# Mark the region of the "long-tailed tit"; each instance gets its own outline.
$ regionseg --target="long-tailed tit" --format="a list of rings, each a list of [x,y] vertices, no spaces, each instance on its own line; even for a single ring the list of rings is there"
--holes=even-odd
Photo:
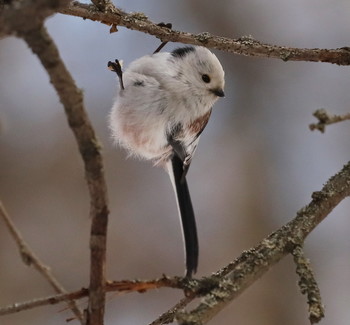
[[[179,213],[182,225],[186,257],[186,276],[190,277],[196,272],[198,263],[198,242],[195,218],[186,179],[186,174],[189,168],[201,134],[207,123],[211,114],[212,107],[218,98],[224,96],[224,71],[217,57],[206,48],[188,46],[175,49],[172,53],[163,52],[145,56],[132,62],[123,74],[117,59],[115,63],[109,62],[109,67],[118,74],[120,82],[119,94],[112,108],[110,116],[110,125],[113,137],[116,142],[127,149],[132,155],[153,161],[155,165],[164,167],[169,174],[176,195]]]

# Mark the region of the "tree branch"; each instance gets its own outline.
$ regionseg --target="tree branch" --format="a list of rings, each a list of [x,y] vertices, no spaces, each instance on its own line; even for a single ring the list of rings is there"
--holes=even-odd
[[[326,125],[328,125],[336,123],[347,120],[350,120],[350,113],[349,113],[342,115],[333,115],[329,113],[324,109],[318,109],[312,114],[319,120],[318,123],[313,123],[309,125],[310,130],[312,131],[316,129],[323,133],[325,132]]]
[[[59,55],[58,50],[43,26],[41,28],[30,32],[21,32],[20,34],[34,52],[39,58],[49,74],[51,83],[53,84],[65,109],[69,124],[76,138],[85,167],[85,174],[91,199],[90,214],[92,219],[90,243],[91,256],[90,257],[90,283],[88,313],[87,325],[99,325],[103,324],[103,320],[105,301],[104,287],[105,279],[106,242],[108,215],[107,200],[107,190],[103,170],[102,157],[100,153],[100,148],[95,133],[86,113],[84,107],[82,93],[76,86],[74,81],[65,66]]]
[[[305,49],[295,48],[265,44],[254,39],[251,36],[234,39],[212,35],[206,32],[198,34],[193,34],[169,29],[160,26],[150,21],[146,15],[142,13],[127,13],[118,8],[106,7],[104,11],[100,11],[93,5],[84,4],[77,1],[74,1],[64,8],[57,10],[63,14],[70,15],[101,22],[111,26],[113,30],[118,26],[123,26],[129,29],[135,30],[156,36],[162,41],[178,42],[188,44],[199,45],[224,51],[242,55],[280,59],[284,61],[301,61],[324,62],[332,63],[340,65],[350,65],[350,48],[346,47],[335,49]]]
[[[66,294],[67,292],[63,286],[59,282],[51,272],[50,268],[43,263],[24,240],[21,234],[14,224],[4,207],[0,200],[0,215],[3,219],[10,233],[17,245],[22,259],[24,263],[28,266],[33,266],[49,283],[54,289],[58,293]],[[74,301],[68,298],[69,299],[65,299],[67,302],[69,307],[75,315],[80,321],[83,325],[83,316],[81,312]]]
[[[298,250],[310,232],[345,198],[350,195],[350,161],[342,170],[328,180],[322,190],[312,194],[312,201],[305,207],[298,211],[297,216],[291,221],[261,241],[256,247],[244,252],[235,260],[211,276],[198,280],[194,279],[174,278],[163,277],[157,280],[145,281],[126,281],[108,282],[104,287],[104,291],[134,291],[141,292],[162,287],[178,288],[185,291],[187,296],[174,307],[157,319],[152,325],[165,324],[172,321],[175,316],[181,324],[204,324],[212,318],[229,303],[239,295],[265,273],[275,264],[285,256],[292,252],[297,260],[299,267],[298,272],[304,280],[312,281],[311,271],[310,267]],[[59,295],[28,302],[13,305],[0,309],[0,315],[6,314],[43,305],[61,302],[66,299],[79,299],[89,294],[87,288],[65,295]],[[188,313],[177,311],[196,297],[205,296],[200,304]],[[308,293],[309,300],[314,300],[313,295],[318,294],[312,284]],[[316,305],[310,305],[310,316]],[[300,261],[305,263],[300,269]]]
[[[56,46],[43,25],[43,19],[61,6],[66,4],[67,0],[54,0],[50,1],[40,0],[29,0],[17,1],[13,0],[10,4],[1,9],[0,22],[0,27],[4,27],[1,33],[14,34],[24,39],[33,52],[37,55],[47,72],[65,110],[69,125],[74,133],[85,168],[85,174],[90,196],[90,213],[92,220],[90,242],[90,281],[89,300],[86,325],[102,325],[103,321],[105,302],[105,296],[104,285],[106,281],[105,276],[106,242],[108,217],[107,196],[107,190],[104,176],[102,158],[99,145],[93,128],[84,108],[82,92],[77,87],[72,77],[61,59]]]
[[[67,5],[70,0],[53,0],[49,1],[45,0],[27,0],[23,1],[13,0],[11,1],[7,1],[0,6],[0,37],[11,35],[16,35],[18,30],[28,30],[37,28],[46,18],[59,10],[59,8]]]
[[[104,287],[105,292],[136,292],[143,293],[146,291],[163,287],[174,288],[190,291],[189,297],[195,298],[195,291],[200,289],[206,281],[195,280],[191,280],[181,277],[175,277],[171,278],[163,276],[162,278],[158,279],[145,281],[135,280],[113,281],[108,281]],[[42,298],[34,299],[24,302],[16,303],[0,308],[0,316],[14,313],[35,308],[41,306],[57,304],[69,300],[75,300],[83,298],[89,295],[89,289],[83,288],[82,289],[71,293],[60,294]]]
[[[326,62],[342,65],[350,65],[350,48],[345,48],[328,50],[324,49],[300,49],[264,44],[249,37],[236,39],[214,36],[208,33],[194,34],[171,30],[153,23],[142,13],[129,14],[112,6],[108,0],[94,0],[99,9],[95,6],[74,2],[66,8],[59,8],[65,1],[24,0],[18,1],[13,0],[9,5],[1,6],[0,23],[0,35],[15,34],[23,38],[45,67],[65,109],[69,124],[76,138],[85,166],[85,172],[91,200],[90,212],[92,220],[90,243],[91,256],[90,267],[90,283],[89,290],[83,289],[79,296],[89,294],[87,325],[102,325],[105,305],[105,293],[108,287],[105,280],[105,267],[107,224],[108,220],[107,193],[100,150],[95,134],[84,108],[82,95],[61,59],[55,45],[43,25],[44,18],[55,11],[66,14],[99,21],[111,25],[113,30],[118,25],[153,35],[162,40],[199,45],[244,55],[277,58],[284,60]],[[311,203],[297,213],[296,218],[269,236],[254,248],[245,252],[233,262],[212,276],[201,280],[191,280],[184,288],[188,296],[153,324],[162,324],[176,317],[181,324],[204,324],[253,283],[278,261],[302,244],[306,237],[332,210],[342,200],[350,194],[350,162],[340,172],[330,179],[321,191],[313,193]],[[177,313],[178,308],[183,308],[193,296],[205,296],[197,307],[188,312]],[[143,285],[136,283],[134,287],[140,292],[157,287],[157,283],[148,283]],[[60,295],[56,300],[78,299],[68,295]],[[54,303],[52,296],[47,303]]]
[[[91,1],[100,11],[104,11],[109,8],[114,8],[114,4],[109,0],[91,0]]]
[[[311,324],[318,323],[324,316],[324,306],[322,305],[322,301],[319,288],[312,270],[311,265],[309,261],[305,256],[303,250],[301,246],[297,245],[292,251],[293,259],[296,265],[296,272],[299,277],[298,283],[301,293],[307,295],[307,301],[309,308],[309,319]]]
[[[190,312],[179,313],[177,317],[180,324],[192,325],[199,324],[204,324],[211,319],[234,299],[239,295],[286,255],[292,252],[297,245],[302,245],[306,237],[344,198],[350,195],[350,161],[343,169],[334,176],[330,178],[321,191],[312,193],[312,201],[305,207],[298,211],[297,215],[294,219],[278,230],[270,235],[254,248],[245,252],[237,259],[223,270],[217,273],[221,276],[218,286],[203,298],[200,304]]]
[[[34,299],[27,301],[18,303],[14,303],[4,307],[0,308],[0,316],[11,314],[23,311],[32,309],[37,307],[57,304],[69,300],[77,300],[82,298],[88,296],[89,292],[88,289],[84,289],[74,292],[63,294],[54,295],[46,297]]]
[[[107,201],[107,190],[103,170],[102,157],[100,153],[100,148],[93,128],[84,109],[83,98],[81,91],[76,87],[75,83],[60,57],[57,49],[54,43],[43,26],[30,32],[24,31],[19,34],[24,39],[35,54],[37,54],[41,62],[46,69],[65,109],[69,124],[77,140],[80,152],[84,162],[86,178],[90,195],[90,214],[92,219],[90,243],[91,256],[90,257],[90,290],[87,320],[87,325],[102,325],[104,312],[105,300],[104,286],[105,282],[105,271],[106,245],[108,214]]]

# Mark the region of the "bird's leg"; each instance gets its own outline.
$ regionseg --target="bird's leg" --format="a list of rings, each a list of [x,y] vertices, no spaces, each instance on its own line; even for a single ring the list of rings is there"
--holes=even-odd
[[[162,22],[158,24],[157,25],[163,28],[164,27],[170,29],[172,29],[172,24],[170,23],[166,23]],[[162,42],[158,48],[152,53],[154,54],[160,52],[160,50],[169,42],[167,41],[163,42]]]
[[[124,90],[123,77],[122,79],[123,75],[122,68],[120,63],[119,60],[115,59],[115,62],[111,62],[111,61],[108,62],[108,66],[109,70],[110,70],[116,73],[119,79],[120,85],[122,90]]]

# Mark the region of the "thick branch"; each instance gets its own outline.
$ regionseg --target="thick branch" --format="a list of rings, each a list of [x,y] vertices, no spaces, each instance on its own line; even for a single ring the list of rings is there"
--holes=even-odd
[[[74,81],[59,55],[58,50],[43,26],[40,28],[29,32],[25,31],[21,31],[20,35],[39,58],[49,74],[51,83],[53,84],[65,109],[69,124],[76,138],[85,166],[85,174],[88,185],[91,200],[90,213],[92,220],[90,244],[91,253],[90,262],[90,290],[87,325],[99,325],[103,324],[103,320],[105,301],[105,295],[104,290],[105,276],[106,241],[108,217],[107,198],[107,190],[104,178],[102,159],[98,142],[95,133],[86,113],[84,107],[82,93],[76,86]]]
[[[189,313],[183,313],[178,315],[178,320],[180,324],[204,324],[214,317],[220,311],[265,273],[275,264],[294,249],[296,245],[302,245],[306,237],[344,198],[350,195],[350,161],[343,169],[330,179],[326,184],[321,191],[312,193],[312,201],[305,207],[298,211],[297,215],[294,219],[262,241],[259,245],[252,249],[243,253],[239,258],[217,274],[221,276],[218,287],[205,296],[199,305]]]
[[[185,297],[183,298],[171,308],[166,312],[161,315],[155,320],[148,325],[157,325],[168,324],[173,322],[178,312],[180,311],[188,305],[195,297],[196,296],[191,296],[189,297]]]
[[[68,5],[69,0],[27,0],[23,1],[13,0],[11,1],[7,1],[0,6],[0,37],[7,35],[16,35],[18,30],[29,30],[38,26],[44,21],[44,19],[58,11],[60,7]]]
[[[10,217],[6,211],[1,201],[0,202],[0,217],[2,217],[10,233],[17,245],[21,256],[24,263],[29,266],[33,266],[49,283],[54,289],[57,293],[61,293],[66,294],[67,292],[63,286],[59,282],[51,272],[50,268],[43,263],[24,240],[21,234],[14,224]],[[66,299],[70,308],[78,319],[83,323],[83,317],[81,312],[74,301],[69,299]]]
[[[90,292],[87,324],[92,325],[99,325],[103,324],[103,320],[105,300],[104,286],[105,282],[105,271],[106,241],[108,214],[107,201],[107,191],[103,171],[102,159],[98,142],[95,134],[84,108],[82,93],[76,86],[74,81],[59,55],[58,49],[40,21],[29,27],[25,25],[21,25],[15,30],[16,34],[24,39],[32,50],[38,57],[50,76],[50,80],[56,90],[65,109],[69,124],[76,138],[85,166],[85,174],[88,185],[91,201],[90,212],[92,220],[90,244],[91,254],[90,281]],[[17,12],[18,16],[20,17],[21,12]]]
[[[9,34],[14,34],[24,39],[32,50],[36,54],[49,75],[51,82],[55,88],[67,115],[68,122],[76,138],[81,156],[84,162],[86,178],[90,195],[90,214],[92,219],[90,243],[90,292],[86,325],[102,325],[103,321],[105,302],[105,294],[104,290],[105,278],[106,243],[108,215],[107,200],[107,190],[103,172],[102,158],[98,142],[95,133],[84,108],[82,92],[77,87],[72,77],[60,57],[57,47],[47,32],[43,24],[44,19],[61,6],[66,4],[67,0],[54,0],[50,1],[40,0],[26,0],[18,1],[14,0],[0,10],[0,35]]]
[[[340,65],[350,65],[350,49],[346,47],[337,49],[305,49],[295,48],[265,44],[253,39],[252,37],[244,37],[237,39],[232,39],[224,37],[212,35],[208,33],[194,34],[169,29],[160,26],[152,22],[142,13],[133,13],[129,14],[117,8],[108,7],[103,11],[98,10],[94,5],[88,5],[77,2],[73,2],[67,7],[59,10],[60,13],[84,18],[104,23],[113,27],[118,26],[123,26],[130,29],[140,31],[155,36],[163,41],[178,42],[188,44],[198,45],[243,55],[248,56],[264,57],[281,59],[285,61],[306,61],[334,63]]]
[[[105,305],[105,293],[104,289],[105,279],[106,241],[108,217],[107,198],[107,190],[103,170],[102,157],[100,153],[100,148],[95,133],[84,108],[82,92],[77,87],[72,77],[60,57],[57,47],[47,32],[43,24],[44,19],[54,11],[58,11],[60,6],[65,5],[68,0],[54,0],[50,1],[40,0],[26,0],[18,1],[14,0],[2,7],[0,14],[0,35],[9,34],[14,34],[24,39],[32,50],[36,54],[47,71],[51,81],[64,107],[69,124],[75,136],[85,167],[85,174],[90,195],[90,213],[92,220],[90,243],[90,275],[89,300],[87,316],[87,325],[102,325]]]
[[[91,0],[91,1],[100,11],[104,11],[109,8],[114,8],[114,7],[113,3],[109,0]]]

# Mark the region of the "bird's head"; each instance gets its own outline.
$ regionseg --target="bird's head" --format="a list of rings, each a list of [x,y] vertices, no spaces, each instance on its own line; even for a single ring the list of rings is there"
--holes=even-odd
[[[179,73],[181,78],[195,95],[206,97],[214,101],[216,101],[218,97],[224,97],[224,87],[225,83],[224,76],[224,71],[219,61],[215,55],[205,47],[193,47],[188,46],[176,49],[171,53],[174,59],[174,63],[179,65]]]

